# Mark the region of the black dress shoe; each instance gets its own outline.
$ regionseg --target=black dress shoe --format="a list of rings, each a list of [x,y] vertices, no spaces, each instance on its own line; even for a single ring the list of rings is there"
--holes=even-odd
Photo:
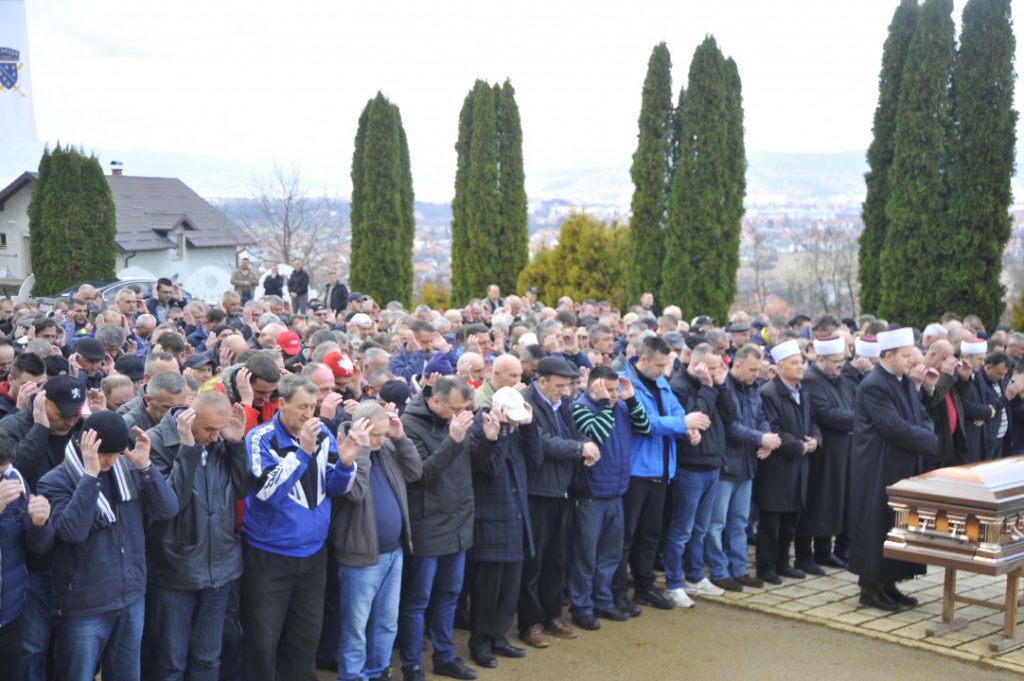
[[[585,630],[592,631],[598,630],[602,627],[594,615],[590,614],[591,615],[573,616],[572,619],[573,623],[580,628]]]
[[[768,572],[758,573],[758,577],[766,583],[774,585],[778,585],[782,584],[782,581],[778,574],[774,571],[770,571]]]
[[[859,600],[860,606],[874,608],[890,612],[899,612],[903,609],[901,605],[887,596],[881,590],[875,589],[862,589]]]
[[[895,584],[887,584],[882,591],[886,597],[902,606],[913,607],[918,606],[918,599],[903,593],[899,591]]]
[[[840,569],[847,569],[848,565],[847,561],[834,554],[832,554],[827,557],[820,558],[816,558],[815,562],[819,564]]]
[[[411,668],[403,669],[403,681],[425,681],[425,676],[422,670],[422,668],[417,666]]]
[[[594,608],[594,615],[599,618],[618,622],[627,621],[630,617],[629,613],[617,607],[610,609]]]
[[[495,657],[491,652],[484,650],[471,650],[470,653],[471,658],[476,665],[482,668],[492,669],[497,667],[497,661]]]
[[[658,609],[669,610],[674,609],[675,605],[673,601],[657,589],[652,588],[644,591],[639,591],[634,593],[633,602],[638,605],[647,605]]]
[[[795,564],[795,568],[800,570],[807,574],[818,576],[824,576],[826,573],[815,561],[800,561]]]
[[[477,672],[467,667],[461,658],[456,657],[451,660],[439,665],[435,664],[432,672],[436,675],[446,676],[464,681],[472,681],[478,678]]]
[[[787,566],[777,571],[779,576],[795,579],[804,579],[806,576],[802,570],[789,566]]]
[[[631,617],[636,617],[642,614],[642,609],[626,596],[622,595],[614,599],[614,604],[616,608],[626,613]]]
[[[525,658],[528,652],[524,649],[513,645],[506,639],[497,639],[492,645],[492,651],[494,654],[510,658]]]

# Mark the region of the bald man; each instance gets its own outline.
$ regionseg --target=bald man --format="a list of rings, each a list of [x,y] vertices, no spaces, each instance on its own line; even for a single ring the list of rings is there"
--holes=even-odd
[[[486,363],[483,356],[477,353],[466,351],[459,359],[456,368],[457,375],[465,381],[475,390],[483,383],[486,369]]]
[[[244,446],[245,412],[239,403],[232,407],[224,393],[210,390],[197,395],[191,408],[175,407],[150,431],[152,463],[182,502],[177,517],[153,525],[148,544],[149,582],[147,597],[146,637],[151,645],[148,661],[154,678],[193,677],[206,673],[215,678],[220,664],[222,631],[231,585],[242,573],[242,548],[234,517],[236,500],[244,498],[248,489],[247,453]],[[192,622],[203,622],[203,627],[195,627]]]
[[[958,362],[954,354],[954,345],[948,340],[940,338],[932,341],[924,357],[924,364],[927,371],[939,372],[933,393],[921,392],[922,399],[929,416],[932,420],[939,445],[939,457],[925,460],[930,467],[940,467],[965,463],[967,448],[965,426],[966,422],[962,400],[970,386],[970,364]]]
[[[489,409],[492,405],[492,399],[494,392],[503,387],[513,387],[518,391],[525,387],[522,382],[523,368],[519,359],[509,354],[504,354],[497,357],[493,364],[491,377],[485,380],[477,389],[475,395],[475,401],[478,408],[485,407]]]

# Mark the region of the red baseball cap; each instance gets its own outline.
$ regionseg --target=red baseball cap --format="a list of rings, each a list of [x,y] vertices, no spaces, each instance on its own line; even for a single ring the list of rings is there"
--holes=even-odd
[[[302,346],[300,337],[294,332],[286,332],[279,335],[277,339],[277,343],[282,349],[285,355],[290,357],[297,355],[300,351]]]
[[[353,362],[346,354],[339,351],[332,351],[324,357],[323,363],[331,369],[336,378],[352,377],[355,374]]]

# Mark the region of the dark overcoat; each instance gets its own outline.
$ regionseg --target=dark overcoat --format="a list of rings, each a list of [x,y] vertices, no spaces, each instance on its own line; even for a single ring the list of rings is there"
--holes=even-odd
[[[816,366],[812,366],[806,373],[803,383],[811,402],[814,421],[820,429],[822,437],[821,447],[809,456],[809,481],[806,505],[797,528],[797,535],[803,537],[820,537],[838,535],[844,530],[844,514],[854,419],[855,393],[849,382],[840,377],[832,380]]]
[[[773,432],[779,433],[783,444],[764,459],[759,460],[754,482],[754,494],[759,508],[765,511],[786,513],[801,511],[805,505],[809,475],[809,455],[804,454],[804,436],[814,437],[821,445],[821,433],[813,421],[811,400],[804,385],[799,386],[799,404],[781,378],[777,377],[761,388],[762,407]]]
[[[895,516],[887,504],[886,486],[924,471],[924,457],[937,455],[938,442],[930,420],[912,382],[905,376],[902,381],[880,365],[866,376],[857,390],[854,430],[854,444],[850,470],[850,570],[868,582],[882,584],[908,579],[925,571],[925,566],[883,558],[883,545],[888,531],[893,527]]]
[[[517,562],[533,557],[534,547],[528,505],[528,469],[537,469],[543,462],[543,454],[536,423],[514,427],[504,424],[490,456],[486,460],[474,456],[473,479],[475,507],[473,560],[480,562]]]

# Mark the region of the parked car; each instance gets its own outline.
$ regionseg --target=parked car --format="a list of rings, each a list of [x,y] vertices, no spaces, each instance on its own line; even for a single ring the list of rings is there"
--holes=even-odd
[[[41,312],[48,312],[59,299],[70,301],[79,288],[85,284],[91,284],[107,303],[112,303],[120,291],[132,285],[141,288],[145,297],[150,296],[156,283],[156,279],[144,278],[129,278],[123,279],[93,280],[82,282],[61,292],[54,297],[36,297]],[[182,291],[186,301],[191,301],[192,295],[187,291]]]

